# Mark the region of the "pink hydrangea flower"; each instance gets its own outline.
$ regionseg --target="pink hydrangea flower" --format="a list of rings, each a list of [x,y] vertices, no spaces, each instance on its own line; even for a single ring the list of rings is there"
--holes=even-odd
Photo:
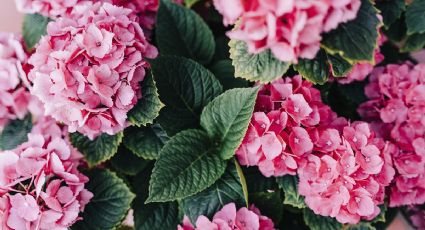
[[[225,25],[234,24],[239,19],[237,27],[232,31],[228,33],[229,37],[246,42],[250,53],[257,53],[269,48],[277,58],[284,61],[297,63],[298,58],[314,58],[320,48],[321,34],[336,28],[340,24],[346,22],[355,18],[359,9],[361,4],[361,0],[326,0],[300,1],[296,0],[278,1],[267,1],[251,0],[247,1],[237,0],[213,0],[214,4],[217,9],[223,16]]]
[[[44,16],[54,18],[65,15],[71,11],[74,6],[82,0],[15,0],[16,6],[19,12],[26,13],[38,13]]]
[[[196,222],[196,228],[191,224],[189,218],[186,216],[184,217],[183,224],[178,226],[177,230],[215,230],[224,229],[259,230],[275,230],[272,220],[265,216],[262,216],[259,210],[253,205],[248,209],[244,207],[236,211],[236,205],[233,203],[229,203],[216,213],[211,221],[207,217],[203,216],[199,216]]]
[[[365,92],[370,100],[362,104],[358,109],[363,118],[374,123],[375,129],[382,137],[391,142],[389,151],[394,161],[394,165],[397,172],[394,183],[391,189],[390,202],[390,207],[425,203],[425,120],[423,115],[425,110],[425,64],[419,64],[415,66],[409,63],[398,65],[391,65],[377,68],[371,73],[370,82],[365,88]]]
[[[33,130],[28,136],[29,140],[21,145],[16,150],[0,152],[0,213],[2,229],[26,230],[37,229],[43,230],[52,229],[66,229],[80,219],[79,214],[94,195],[83,187],[89,179],[77,170],[78,165],[72,156],[74,151],[63,138],[61,128],[54,123],[52,119],[38,121]]]
[[[410,217],[410,219],[412,223],[417,230],[425,230],[425,210],[423,206],[422,208],[419,206],[412,206],[414,207],[409,207],[408,210]]]
[[[295,77],[278,80],[270,84],[263,86],[259,93],[253,116],[246,135],[236,154],[241,165],[251,166],[257,165],[262,173],[266,176],[280,176],[288,174],[295,175],[300,162],[307,155],[313,151],[315,142],[324,149],[329,150],[336,147],[326,145],[329,139],[318,138],[314,137],[313,132],[316,128],[326,125],[330,127],[337,126],[331,122],[338,121],[335,113],[321,101],[320,92],[311,86],[313,85],[303,80],[300,75]],[[338,143],[339,133],[335,130],[323,130],[323,134]],[[338,135],[334,135],[335,131]]]
[[[28,91],[25,87],[20,78],[21,74],[20,70],[21,68],[21,64],[27,60],[27,56],[21,44],[21,38],[16,35],[8,33],[0,33],[0,132],[9,120],[19,119],[23,119],[28,111],[28,104],[31,97]]]
[[[335,129],[324,129],[328,133],[322,132],[317,136],[328,141],[315,142],[315,150],[314,154],[310,154],[302,161],[298,170],[298,175],[300,179],[299,188],[299,193],[305,197],[305,202],[316,214],[334,217],[340,222],[353,224],[358,223],[361,219],[370,220],[379,214],[379,205],[384,203],[385,187],[390,185],[395,173],[389,151],[388,147],[382,139],[376,138],[374,133],[370,128],[368,124],[363,122],[355,122],[345,126],[341,132]]]
[[[144,79],[145,69],[148,65],[144,58],[154,58],[157,54],[156,48],[148,43],[140,26],[131,16],[131,10],[101,2],[74,8],[69,17],[58,19],[54,22],[49,23],[47,31],[48,35],[42,38],[39,45],[29,61],[34,67],[29,74],[29,78],[33,85],[32,92],[44,105],[46,115],[49,115],[68,126],[70,132],[78,131],[92,138],[102,133],[114,134],[127,126],[127,112],[134,107],[141,95],[139,83]]]

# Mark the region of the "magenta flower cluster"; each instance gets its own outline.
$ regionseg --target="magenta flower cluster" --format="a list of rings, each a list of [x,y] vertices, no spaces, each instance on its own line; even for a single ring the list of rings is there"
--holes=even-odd
[[[363,219],[371,219],[378,215],[380,210],[378,206],[383,203],[385,187],[389,185],[395,173],[392,166],[392,162],[385,143],[382,139],[377,138],[367,123],[361,122],[348,123],[344,118],[339,117],[326,105],[321,100],[320,93],[317,89],[312,88],[312,84],[302,80],[299,75],[292,78],[285,78],[264,86],[260,89],[254,113],[246,135],[236,154],[241,165],[257,165],[262,173],[266,176],[298,175],[300,180],[299,187],[299,193],[305,197],[306,204],[317,214],[334,217],[342,223],[356,223]]]
[[[79,155],[64,139],[62,135],[64,130],[56,124],[54,120],[45,117],[36,124],[32,132],[28,136],[29,140],[13,150],[0,152],[0,228],[6,230],[23,230],[38,229],[42,230],[55,229],[66,229],[80,219],[79,214],[94,195],[83,187],[89,179],[77,170]]]
[[[298,58],[306,58],[311,59],[315,57],[320,48],[321,34],[336,28],[340,24],[346,22],[355,18],[359,9],[361,4],[361,0],[287,0],[283,1],[277,0],[267,0],[263,1],[257,0],[214,0],[214,4],[217,9],[223,16],[225,25],[233,24],[237,24],[236,28],[232,31],[228,33],[229,37],[246,42],[251,53],[257,53],[269,48],[277,58],[284,61],[297,63]]]
[[[394,160],[394,165],[397,172],[394,185],[391,189],[390,202],[390,206],[397,206],[415,204],[421,204],[425,202],[425,123],[424,115],[425,111],[425,64],[413,65],[409,63],[398,65],[389,65],[385,67],[380,67],[375,69],[370,78],[370,83],[366,86],[365,91],[370,100],[360,106],[359,112],[365,120],[372,122],[375,129],[384,139],[389,141],[389,151]]]
[[[265,216],[261,215],[260,211],[256,207],[252,205],[249,209],[245,207],[238,210],[236,209],[236,205],[233,203],[229,203],[216,213],[211,220],[204,216],[198,216],[196,223],[196,229],[192,224],[187,216],[184,217],[183,224],[178,226],[177,230],[230,230],[235,229],[248,230],[275,230],[272,220]]]
[[[132,10],[105,3],[88,3],[74,8],[69,17],[60,18],[49,24],[47,29],[48,35],[42,38],[34,54],[30,57],[29,61],[34,67],[29,74],[29,78],[33,85],[32,94],[38,97],[44,105],[46,114],[69,126],[69,132],[79,131],[92,139],[102,133],[114,134],[124,129],[127,125],[127,112],[134,107],[141,95],[140,88],[140,82],[144,79],[145,69],[148,65],[144,58],[154,58],[157,54],[157,49],[148,42],[139,24],[131,16]]]

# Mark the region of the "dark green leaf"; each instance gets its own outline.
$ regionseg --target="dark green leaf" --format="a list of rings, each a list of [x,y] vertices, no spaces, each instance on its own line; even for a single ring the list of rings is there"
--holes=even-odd
[[[406,37],[407,29],[405,21],[405,14],[403,13],[399,19],[398,19],[393,23],[391,25],[388,29],[383,29],[384,34],[390,39],[388,40],[399,42],[403,40]],[[387,58],[386,55],[385,58]]]
[[[378,26],[380,25],[380,21],[377,16],[378,11],[377,11],[369,0],[362,0],[362,5],[357,15],[356,19],[340,25],[337,29],[333,30],[328,33],[323,35],[322,45],[328,53],[341,55],[345,59],[351,63],[359,61],[373,61],[374,57],[374,50],[377,45],[378,35]]]
[[[172,229],[176,229],[179,222],[178,215],[178,206],[176,202],[156,203],[148,204],[144,204],[144,200],[140,199],[137,197],[133,205],[134,211],[135,229],[138,230]]]
[[[298,178],[295,176],[286,175],[286,176],[276,178],[278,184],[280,189],[284,190],[284,199],[283,204],[287,204],[300,209],[305,208],[306,206],[304,202],[304,197],[300,196],[298,193]]]
[[[279,60],[274,56],[270,50],[264,51],[258,54],[253,54],[248,52],[247,46],[244,41],[235,40],[231,40],[229,44],[230,48],[230,58],[232,59],[232,63],[235,68],[235,76],[251,81],[258,81],[263,83],[267,83],[272,81],[283,76],[284,72],[285,74],[288,69],[291,63],[286,63]]]
[[[156,85],[151,73],[148,73],[145,79],[143,80],[141,89],[142,93],[142,98],[138,100],[138,101],[134,108],[129,111],[128,116],[128,120],[134,125],[141,126],[145,126],[148,124],[152,124],[154,120],[158,115],[163,105],[160,100],[157,90]]]
[[[20,120],[19,119],[11,121],[5,126],[1,134],[0,135],[0,149],[3,150],[10,150],[15,148],[19,145],[27,141],[28,139],[27,135],[31,131],[32,127],[32,118],[30,114],[29,114],[24,117],[24,119]]]
[[[421,33],[423,34],[413,34],[408,36],[407,39],[404,44],[401,48],[400,51],[403,52],[409,52],[416,51],[422,49],[425,45],[425,33]]]
[[[335,77],[341,77],[345,76],[352,70],[353,66],[353,65],[348,62],[341,57],[340,55],[336,54],[337,55],[332,55],[328,54],[328,59],[331,65],[332,75]]]
[[[304,78],[311,82],[315,84],[320,84],[322,85],[327,82],[329,75],[329,65],[328,65],[326,52],[322,50],[320,50],[314,59],[300,59],[297,65],[294,65],[294,69],[300,73]]]
[[[234,89],[226,91],[226,92],[219,96],[206,106],[201,115],[201,126],[206,130],[208,134],[219,146],[219,150],[220,156],[224,159],[230,159],[234,154],[237,148],[239,147],[246,132],[253,112],[258,90],[258,87],[255,88]]]
[[[86,160],[90,167],[94,166],[108,160],[114,156],[117,152],[120,144],[123,138],[123,133],[121,132],[115,135],[102,134],[93,140],[91,140],[87,137],[79,133],[71,133],[70,138],[72,145],[78,149],[84,156]]]
[[[41,37],[47,33],[46,31],[47,25],[50,21],[50,19],[39,14],[28,14],[24,16],[23,28],[22,33],[25,44],[27,50],[31,51],[34,48],[41,38]]]
[[[199,64],[187,58],[170,56],[163,56],[151,61],[153,74],[157,84],[161,100],[166,106],[160,113],[159,122],[169,135],[173,135],[182,130],[199,126],[199,117],[202,110],[208,103],[222,92],[222,87],[220,83],[211,72]]]
[[[424,33],[425,31],[425,0],[414,0],[407,8],[406,12],[406,16],[407,34],[411,35],[417,33]]]
[[[220,178],[226,168],[226,161],[221,159],[216,150],[212,149],[208,136],[204,131],[198,130],[185,130],[172,137],[163,148],[155,165],[150,181],[148,202],[160,202],[171,201],[184,198],[198,193],[207,188]]]
[[[134,154],[124,146],[121,146],[118,151],[110,161],[113,167],[119,172],[124,174],[131,175],[133,176],[137,174],[146,167],[149,162],[139,157]]]
[[[157,158],[161,149],[168,140],[169,139],[167,135],[160,125],[156,124],[148,127],[130,127],[126,129],[123,141],[124,145],[129,149],[136,155],[145,159],[152,160]]]
[[[282,198],[279,191],[275,191],[269,190],[271,191],[267,191],[251,194],[250,197],[251,201],[250,202],[256,206],[260,211],[261,209],[261,214],[266,216],[272,219],[275,224],[278,224],[281,220],[284,215],[283,211],[284,213],[282,202]]]
[[[109,230],[119,226],[130,208],[130,205],[135,196],[134,195],[122,180],[113,173],[107,170],[95,169],[88,172],[87,175],[90,179],[86,186],[86,188],[94,194],[94,196],[85,208],[82,216],[83,220],[78,222],[72,226],[72,229],[77,230],[91,230],[95,229],[102,230]]]
[[[337,221],[336,219],[328,217],[321,216],[314,213],[309,208],[305,208],[303,212],[304,218],[304,220],[307,226],[309,226],[311,230],[325,230],[323,229],[330,230],[341,230],[342,228],[342,224]]]
[[[235,165],[233,161],[230,161],[226,170],[222,177],[211,186],[207,189],[193,196],[183,199],[182,202],[184,213],[190,218],[191,222],[195,223],[198,216],[203,215],[212,218],[214,214],[218,211],[225,205],[232,202],[236,203],[239,207],[248,205],[246,200],[245,200],[243,188],[243,183],[240,179]]]
[[[224,90],[226,90],[234,88],[240,88],[249,87],[249,82],[241,78],[236,78],[234,72],[234,68],[232,65],[231,60],[222,60],[217,62],[210,67],[210,69],[219,80],[223,86]]]
[[[276,179],[271,177],[264,177],[258,169],[258,168],[254,167],[250,167],[248,168],[244,167],[243,169],[244,175],[246,179],[248,191],[249,194],[261,192],[269,190],[277,190],[278,186],[276,182]]]
[[[404,0],[390,0],[386,1],[376,1],[375,3],[377,8],[381,11],[381,15],[382,15],[385,28],[389,28],[389,26],[397,20],[405,9],[405,4]]]
[[[193,11],[184,7],[167,0],[161,0],[157,15],[156,36],[159,49],[161,54],[166,55],[175,55],[182,56],[196,60],[203,64],[207,64],[213,57],[215,49],[215,44],[213,35],[207,24]]]

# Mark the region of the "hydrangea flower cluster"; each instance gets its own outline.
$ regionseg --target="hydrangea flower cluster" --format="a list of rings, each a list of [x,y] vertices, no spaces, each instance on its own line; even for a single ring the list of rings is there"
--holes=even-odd
[[[316,89],[312,87],[312,84],[303,80],[299,75],[292,78],[280,79],[262,87],[259,92],[253,116],[247,132],[240,147],[236,152],[240,164],[248,166],[258,165],[261,172],[268,177],[270,176],[295,175],[300,163],[305,156],[312,152],[314,147],[314,142],[320,142],[319,146],[326,145],[326,140],[313,140],[314,136],[309,134],[319,126],[340,126],[337,124],[345,121],[341,119],[338,119],[335,113],[326,105],[321,100],[320,92]],[[329,132],[324,132],[327,136],[333,135],[334,131]]]
[[[211,229],[224,230],[228,229],[253,230],[275,230],[272,220],[265,216],[262,216],[259,210],[255,206],[251,205],[249,209],[244,207],[236,211],[236,205],[233,203],[229,203],[216,213],[211,222],[207,217],[203,216],[199,216],[196,222],[196,228],[191,224],[189,218],[186,216],[184,217],[183,224],[178,226],[177,230],[202,230]]]
[[[236,29],[228,33],[229,37],[246,42],[250,53],[257,53],[269,48],[277,58],[283,61],[296,63],[299,58],[306,58],[311,59],[315,57],[320,48],[321,34],[336,28],[340,24],[346,22],[355,18],[359,9],[361,4],[361,0],[307,0],[266,1],[252,0],[247,1],[239,0],[214,0],[214,4],[217,9],[223,16],[225,25],[233,24],[239,19]]]
[[[425,230],[425,209],[418,206],[412,206],[414,207],[410,207],[407,209],[409,213],[410,219],[414,227],[418,230]]]
[[[28,111],[27,107],[31,96],[22,83],[20,76],[21,63],[27,60],[27,56],[21,44],[21,39],[16,35],[8,33],[0,33],[0,132],[9,120],[22,119]]]
[[[5,230],[23,230],[38,229],[42,230],[53,229],[65,229],[80,219],[79,214],[94,195],[83,187],[89,178],[78,172],[73,150],[61,136],[62,130],[52,119],[42,118],[28,136],[29,139],[15,150],[0,152],[0,226]]]
[[[374,64],[370,63],[371,62],[363,61],[358,63],[354,65],[351,71],[343,78],[337,78],[338,82],[342,84],[347,84],[351,83],[355,81],[361,81],[365,80],[367,76],[371,74],[375,66],[382,62],[384,59],[384,55],[380,52],[380,48],[382,45],[387,39],[381,32],[380,34],[377,46],[375,49],[374,54]]]
[[[342,223],[356,223],[362,219],[371,219],[380,213],[378,205],[383,203],[385,187],[389,185],[395,174],[389,153],[383,140],[377,138],[367,123],[362,122],[348,123],[345,118],[340,118],[327,106],[321,101],[320,92],[309,83],[302,80],[299,75],[292,78],[280,79],[268,85],[263,86],[258,95],[254,114],[245,137],[236,154],[241,165],[257,165],[264,176],[298,175],[300,179],[299,188],[299,193],[305,196],[306,204],[317,214],[334,217]]]
[[[60,17],[65,15],[71,11],[73,7],[74,7],[82,0],[63,0],[59,1],[55,0],[15,0],[16,6],[19,12],[26,13],[37,13],[47,17],[54,18]]]
[[[113,134],[124,129],[126,125],[127,112],[134,107],[141,95],[140,88],[140,82],[144,79],[145,69],[148,65],[144,58],[154,58],[157,54],[157,49],[147,41],[141,27],[131,16],[132,10],[105,3],[97,3],[81,5],[74,8],[69,17],[60,18],[48,24],[47,31],[48,35],[42,38],[35,52],[28,61],[34,66],[29,75],[29,79],[33,83],[32,94],[38,97],[44,105],[46,113],[58,121],[68,125],[70,132],[78,131],[93,139],[101,133]]]
[[[390,151],[394,160],[394,164],[397,171],[394,185],[391,190],[390,201],[390,206],[396,206],[425,203],[425,120],[423,115],[425,111],[425,64],[413,65],[409,63],[398,65],[389,65],[385,67],[380,67],[375,69],[370,78],[370,83],[366,86],[365,91],[370,100],[366,102],[359,107],[359,112],[364,119],[373,122],[377,132],[384,138],[392,143]]]

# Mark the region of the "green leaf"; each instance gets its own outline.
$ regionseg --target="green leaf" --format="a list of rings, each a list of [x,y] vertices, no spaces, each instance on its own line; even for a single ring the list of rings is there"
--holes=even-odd
[[[161,151],[152,173],[149,189],[149,199],[145,202],[160,202],[171,201],[184,198],[198,193],[207,188],[220,178],[226,168],[226,161],[222,160],[215,150],[211,148],[211,144],[207,135],[204,131],[198,130],[185,130],[176,135],[168,141]]]
[[[182,200],[182,204],[184,213],[189,217],[192,223],[195,223],[198,216],[203,215],[212,218],[214,214],[218,211],[225,205],[232,202],[236,203],[239,207],[242,206],[247,206],[247,201],[245,200],[242,182],[239,176],[235,165],[233,161],[230,161],[226,170],[222,177],[206,190],[193,196],[188,197]]]
[[[383,205],[379,205],[380,211],[379,215],[375,217],[375,218],[370,221],[373,223],[382,222],[386,222],[386,215],[387,207],[384,203]]]
[[[304,78],[313,83],[322,85],[327,82],[329,75],[329,65],[328,65],[326,52],[322,50],[320,50],[314,59],[300,59],[297,65],[294,65],[294,69],[300,73]]]
[[[130,127],[125,130],[124,134],[123,144],[129,149],[136,155],[145,159],[150,160],[158,159],[157,158],[161,149],[165,144],[169,138],[165,132],[158,123],[148,127]]]
[[[272,81],[283,76],[284,72],[285,74],[288,69],[291,63],[286,63],[279,60],[274,56],[270,50],[264,51],[258,54],[253,54],[248,52],[247,46],[244,41],[234,40],[229,41],[230,51],[230,58],[232,59],[232,63],[235,68],[235,76],[246,79],[250,81],[258,81],[262,83],[267,83]]]
[[[160,101],[155,82],[153,78],[151,73],[149,72],[144,80],[143,79],[141,90],[142,94],[142,98],[140,98],[134,108],[129,111],[128,115],[128,119],[133,125],[140,126],[145,126],[148,124],[152,124],[155,118],[158,116],[161,109],[164,105]]]
[[[186,6],[190,8],[191,7],[195,4],[201,0],[184,0]]]
[[[407,8],[406,12],[406,16],[407,34],[410,35],[417,33],[424,33],[425,31],[425,0],[414,0]]]
[[[272,177],[265,177],[258,169],[258,167],[247,167],[249,168],[244,167],[243,169],[243,173],[246,179],[247,186],[248,192],[249,194],[261,192],[269,190],[277,190],[278,186],[276,182],[276,179]]]
[[[147,161],[139,157],[134,154],[124,146],[120,146],[119,150],[118,148],[118,153],[114,155],[110,162],[111,162],[112,166],[119,172],[124,174],[133,176],[137,174],[141,171],[148,165],[149,161]]]
[[[377,8],[381,11],[381,15],[382,15],[385,28],[387,28],[399,18],[405,9],[406,8],[404,0],[391,0],[389,1],[376,1],[375,3]]]
[[[416,51],[422,49],[425,45],[425,33],[421,33],[423,34],[413,34],[408,36],[407,39],[402,47],[401,46],[400,52],[411,52]]]
[[[199,117],[203,109],[208,103],[222,92],[222,86],[212,73],[201,65],[187,58],[171,56],[163,56],[151,61],[152,71],[157,84],[161,101],[167,106],[160,112],[159,122],[169,135],[173,135],[178,132],[185,129],[199,127]]]
[[[311,230],[325,230],[323,229],[330,230],[341,230],[343,225],[333,218],[321,216],[314,213],[309,208],[305,208],[303,212],[304,220],[307,226],[309,226]]]
[[[387,38],[392,41],[399,42],[401,42],[406,36],[407,31],[407,27],[405,21],[405,13],[403,13],[399,19],[398,19],[393,23],[392,23],[388,29],[385,29],[385,28],[382,30]],[[387,59],[387,57],[385,54],[385,59]]]
[[[375,230],[377,229],[370,224],[370,223],[361,222],[355,225],[350,225],[346,228],[344,229],[349,230]]]
[[[283,204],[287,204],[300,209],[305,208],[306,206],[304,202],[304,197],[300,196],[298,193],[298,178],[295,176],[286,175],[286,176],[276,178],[277,184],[278,184],[280,189],[284,190],[284,199]]]
[[[32,126],[32,118],[30,114],[28,114],[21,120],[17,119],[9,122],[4,128],[1,134],[0,135],[0,149],[3,150],[10,150],[15,148],[28,140],[27,133],[31,132]]]
[[[135,230],[143,230],[166,229],[176,229],[179,222],[178,215],[178,206],[177,202],[156,203],[148,204],[144,204],[144,200],[137,198],[136,199],[133,206],[134,208],[134,212]]]
[[[161,0],[157,15],[156,32],[156,36],[159,49],[162,55],[172,55],[183,56],[198,61],[203,64],[207,64],[213,57],[215,49],[215,43],[213,34],[206,23],[193,11],[177,4],[172,3],[167,0]]]
[[[113,173],[108,170],[95,169],[88,172],[87,175],[90,179],[86,186],[86,188],[94,194],[94,196],[85,208],[82,216],[83,220],[78,222],[72,226],[72,229],[77,230],[86,230],[99,229],[106,230],[113,229],[121,224],[121,223],[130,208],[130,205],[135,196],[134,195],[122,180]]]
[[[369,0],[362,0],[361,7],[357,15],[356,19],[340,25],[337,29],[333,30],[328,33],[323,35],[322,45],[328,53],[334,54],[338,54],[352,64],[358,61],[368,61],[372,62],[374,59],[374,50],[377,45],[378,35],[378,26],[380,25],[380,21],[377,17],[377,10]]]
[[[201,116],[201,125],[207,132],[210,138],[212,138],[219,146],[219,150],[220,156],[224,159],[230,159],[234,154],[237,148],[239,147],[246,132],[253,112],[258,90],[258,86],[254,88],[234,89],[227,91],[213,100],[213,101],[206,106]]]
[[[24,18],[23,27],[22,33],[24,42],[27,50],[30,51],[34,48],[41,38],[41,37],[47,33],[46,31],[47,25],[51,20],[50,19],[39,14],[26,14]]]
[[[224,90],[226,90],[234,88],[242,88],[249,87],[250,83],[244,79],[235,77],[235,71],[233,66],[232,65],[231,60],[222,60],[213,64],[210,68],[210,69],[218,79],[221,83],[223,86]]]
[[[90,167],[94,166],[108,160],[114,156],[117,152],[120,144],[123,138],[123,133],[121,132],[114,135],[109,135],[104,133],[97,137],[93,140],[91,140],[87,137],[79,133],[71,133],[70,138],[72,145],[78,149],[84,156]]]
[[[328,54],[328,61],[329,61],[331,65],[332,75],[335,77],[341,77],[345,76],[352,70],[353,66],[353,65],[348,62],[341,57],[340,55],[336,54],[337,55],[332,55]]]

